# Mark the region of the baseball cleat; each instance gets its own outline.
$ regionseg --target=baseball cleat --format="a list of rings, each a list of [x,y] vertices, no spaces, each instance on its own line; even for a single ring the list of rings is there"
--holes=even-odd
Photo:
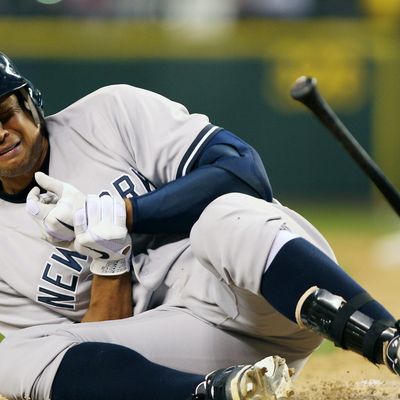
[[[191,398],[194,400],[280,400],[287,399],[293,394],[291,378],[292,372],[287,366],[285,360],[278,356],[270,356],[252,365],[241,365],[215,371],[207,375],[204,382],[197,387],[196,394]]]

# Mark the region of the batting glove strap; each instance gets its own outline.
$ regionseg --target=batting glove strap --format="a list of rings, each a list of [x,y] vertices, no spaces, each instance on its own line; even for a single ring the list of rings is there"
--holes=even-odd
[[[107,276],[112,276],[121,275],[125,273],[130,271],[130,257],[117,260],[113,260],[109,261],[100,259],[95,259],[91,262],[90,269],[91,272],[96,275]]]

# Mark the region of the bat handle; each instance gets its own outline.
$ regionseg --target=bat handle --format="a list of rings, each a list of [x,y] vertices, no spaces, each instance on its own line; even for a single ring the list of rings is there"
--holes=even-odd
[[[290,93],[293,99],[300,101],[304,103],[304,99],[309,98],[316,89],[317,82],[316,78],[307,76],[300,76],[291,87]]]

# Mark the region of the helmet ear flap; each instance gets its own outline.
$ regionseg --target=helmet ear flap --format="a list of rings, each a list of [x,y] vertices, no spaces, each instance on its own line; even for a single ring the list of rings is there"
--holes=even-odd
[[[43,113],[43,101],[41,93],[38,89],[34,88],[32,84],[29,81],[28,83],[25,87],[26,91],[27,91],[29,96],[33,101],[40,113]]]
[[[25,88],[20,88],[20,92],[22,95],[24,103],[25,108],[30,112],[35,123],[35,125],[39,127],[42,121],[43,117],[41,118],[42,115],[39,115],[39,113],[38,109],[33,102],[31,97]]]

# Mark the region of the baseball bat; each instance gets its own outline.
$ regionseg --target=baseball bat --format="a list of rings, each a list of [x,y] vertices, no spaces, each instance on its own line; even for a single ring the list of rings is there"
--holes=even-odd
[[[334,136],[342,145],[351,157],[374,183],[397,214],[400,217],[400,195],[398,191],[378,166],[342,122],[318,91],[316,78],[303,76],[295,81],[290,91],[292,98],[302,103],[309,108],[322,123]]]

